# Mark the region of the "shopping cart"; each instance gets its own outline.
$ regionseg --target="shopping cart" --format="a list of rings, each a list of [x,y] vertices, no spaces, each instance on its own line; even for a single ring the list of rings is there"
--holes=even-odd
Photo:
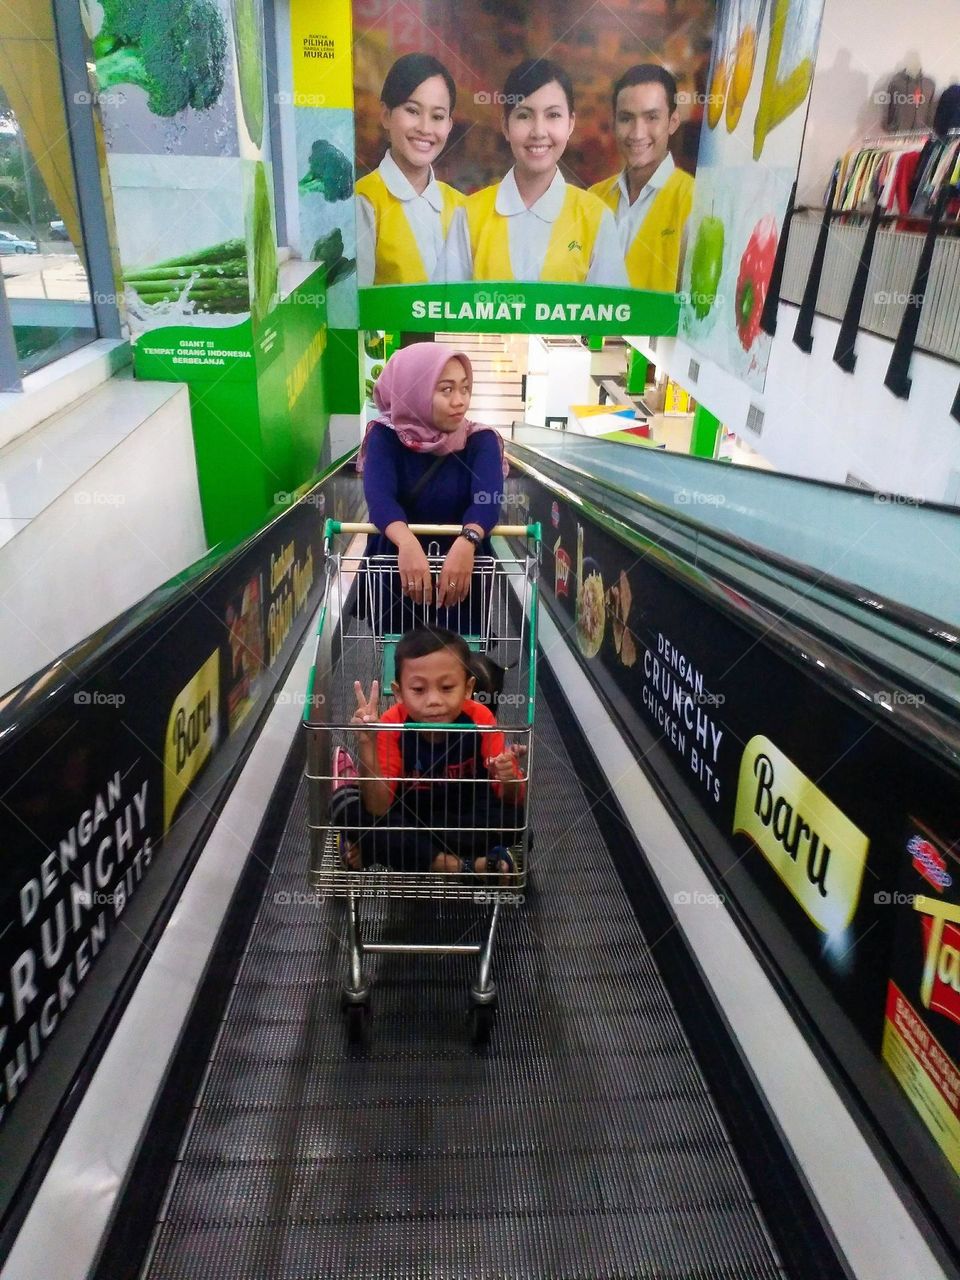
[[[370,988],[364,974],[364,955],[393,954],[478,956],[478,970],[469,991],[474,1038],[488,1036],[497,995],[492,973],[494,942],[502,905],[521,905],[529,874],[529,795],[534,753],[538,581],[541,535],[540,524],[497,526],[492,533],[522,542],[524,554],[476,558],[470,597],[441,616],[442,624],[462,635],[472,652],[485,655],[504,670],[502,691],[477,695],[490,703],[497,724],[371,724],[372,735],[393,734],[394,757],[419,761],[420,747],[445,763],[442,775],[399,769],[386,778],[396,796],[389,812],[374,817],[359,804],[359,782],[343,778],[342,764],[356,754],[356,680],[366,693],[377,679],[381,691],[380,712],[393,703],[394,659],[400,631],[381,630],[377,620],[404,626],[438,624],[437,605],[414,605],[405,598],[398,613],[397,556],[365,557],[357,542],[342,552],[334,548],[338,537],[375,533],[373,525],[325,521],[326,587],[305,710],[311,887],[321,896],[345,899],[348,966],[341,997],[351,1035],[364,1035],[370,1008]],[[366,942],[360,917],[363,904],[384,899],[468,901],[487,910],[486,928],[481,942]],[[480,767],[485,757],[505,749],[515,753],[518,782],[503,786]],[[438,851],[455,851],[457,872],[426,869],[409,854],[410,846],[420,849],[425,841]],[[411,531],[426,538],[457,535],[460,527],[413,525]],[[443,560],[437,543],[428,543],[427,554],[435,583]],[[482,872],[472,862],[487,859]],[[352,817],[346,823],[344,799]]]

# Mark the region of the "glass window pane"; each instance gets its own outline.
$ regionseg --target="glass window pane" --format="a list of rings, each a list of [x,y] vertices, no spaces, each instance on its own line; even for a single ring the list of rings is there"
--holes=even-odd
[[[12,321],[20,371],[22,376],[97,338],[80,226],[76,190],[53,22],[52,0],[29,0],[16,6],[19,20],[0,20],[0,263]]]

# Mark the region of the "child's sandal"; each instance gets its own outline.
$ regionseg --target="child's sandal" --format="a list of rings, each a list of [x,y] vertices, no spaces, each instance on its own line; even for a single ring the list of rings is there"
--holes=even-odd
[[[515,874],[516,869],[513,857],[508,849],[504,846],[496,846],[485,855],[481,855],[473,863],[473,869],[476,874],[481,876],[487,881],[498,879]],[[480,871],[475,865],[482,857],[487,865]]]

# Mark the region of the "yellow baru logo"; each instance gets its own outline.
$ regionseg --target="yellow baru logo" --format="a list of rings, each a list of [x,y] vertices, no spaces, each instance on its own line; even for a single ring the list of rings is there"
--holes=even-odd
[[[574,239],[568,243],[568,251],[578,251],[582,249],[582,246],[580,242]]]
[[[164,833],[168,830],[182,797],[209,757],[218,739],[220,666],[219,650],[215,650],[177,696],[170,711],[164,745]]]
[[[835,934],[848,926],[856,910],[870,840],[769,739],[758,734],[748,742],[741,760],[733,830],[748,835],[819,930]]]

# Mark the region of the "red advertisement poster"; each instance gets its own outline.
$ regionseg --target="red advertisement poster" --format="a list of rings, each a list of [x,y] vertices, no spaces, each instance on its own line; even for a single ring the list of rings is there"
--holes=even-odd
[[[882,1056],[955,1171],[960,1174],[960,946],[960,859],[956,845],[920,821],[912,821],[906,836],[906,856],[902,891],[884,895],[898,914],[892,973],[888,988]]]

